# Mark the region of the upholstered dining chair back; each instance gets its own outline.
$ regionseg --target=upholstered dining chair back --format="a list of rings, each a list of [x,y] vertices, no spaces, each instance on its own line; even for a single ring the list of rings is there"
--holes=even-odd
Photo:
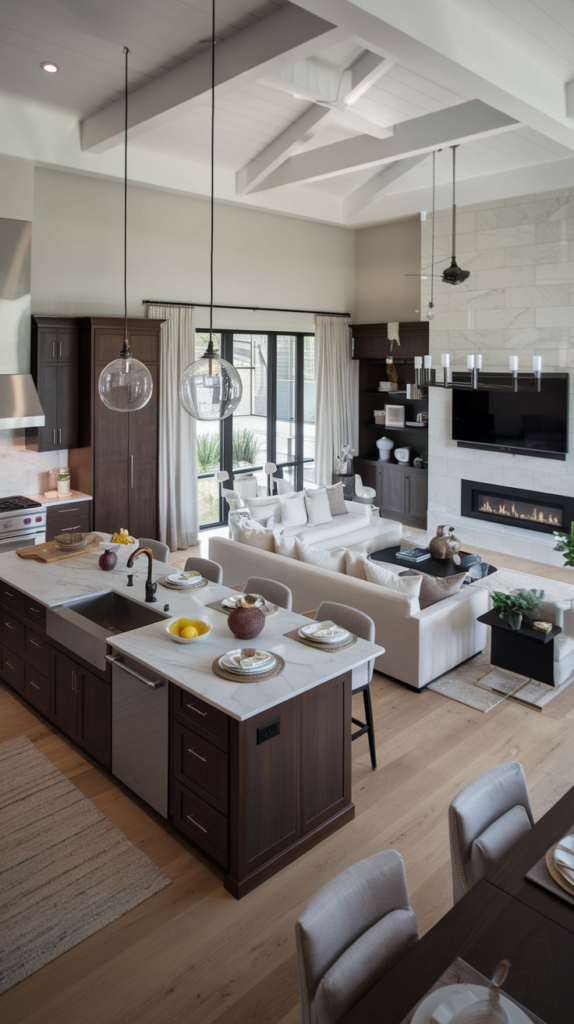
[[[247,582],[244,589],[244,593],[260,594],[265,600],[289,611],[292,611],[292,591],[286,586],[274,580],[258,577],[250,577]]]
[[[351,866],[326,884],[314,894],[300,915],[295,926],[301,1002],[301,1016],[303,1024],[333,1024],[367,992],[381,975],[387,972],[418,939],[419,933],[415,915],[409,904],[404,864],[399,853],[393,849],[380,852]]]
[[[367,614],[349,606],[334,602],[325,601],[320,604],[315,615],[317,621],[330,620],[353,633],[360,638],[375,644],[375,623]],[[374,658],[364,666],[359,666],[358,670],[353,672],[353,691],[360,688],[371,681],[373,674],[375,660]]]
[[[170,550],[168,545],[158,540],[142,538],[140,537],[138,540],[140,546],[150,548],[154,559],[167,563],[170,555]]]
[[[203,577],[211,582],[218,584],[222,584],[223,574],[223,567],[216,561],[200,557],[192,556],[187,558],[185,565],[185,571],[199,571]]]
[[[519,762],[509,762],[495,767],[478,777],[459,792],[450,805],[448,813],[454,900],[458,900],[524,835],[529,832],[534,823],[523,768]]]

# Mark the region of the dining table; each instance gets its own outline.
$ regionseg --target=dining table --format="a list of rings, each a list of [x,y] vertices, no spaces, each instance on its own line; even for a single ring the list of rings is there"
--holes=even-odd
[[[532,1019],[551,1024],[571,1024],[574,1019],[574,903],[526,877],[545,854],[574,824],[574,787],[569,790],[499,862],[489,874],[478,882],[339,1020],[337,1024],[408,1024],[413,1009],[458,958],[489,979],[500,960],[507,959],[512,966],[502,991],[512,1000],[518,1003]]]

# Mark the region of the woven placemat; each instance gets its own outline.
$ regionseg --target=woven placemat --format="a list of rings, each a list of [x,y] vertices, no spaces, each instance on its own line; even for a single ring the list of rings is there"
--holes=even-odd
[[[567,902],[574,905],[574,887],[559,873],[554,864],[553,857],[556,844],[554,844],[547,852],[526,874],[526,878],[551,892]],[[572,828],[565,834],[574,834],[574,828]]]
[[[433,992],[440,988],[457,984],[472,984],[489,986],[490,982],[487,978],[473,968],[462,959],[457,958],[447,969],[412,1009],[400,1024],[410,1024],[413,1016],[419,1005]],[[534,1024],[545,1024],[542,1020],[536,1015],[503,991],[503,993],[511,1002],[515,1003]]]
[[[298,642],[314,649],[331,652],[334,651],[340,651],[350,647],[357,643],[357,637],[352,635],[350,639],[341,644],[330,644],[322,643],[305,639],[299,635],[298,628],[284,634],[285,637],[293,639]]]
[[[166,577],[161,577],[156,582],[169,589],[176,590],[181,593],[194,592],[208,585],[209,581],[207,579],[203,579],[201,583],[186,587],[168,582]]]
[[[234,673],[220,666],[218,657],[212,664],[212,669],[216,675],[226,680],[238,683],[252,683],[264,681],[271,679],[281,674],[285,667],[285,662],[281,656],[275,653],[276,662],[275,666],[267,672],[261,672],[248,675]]]

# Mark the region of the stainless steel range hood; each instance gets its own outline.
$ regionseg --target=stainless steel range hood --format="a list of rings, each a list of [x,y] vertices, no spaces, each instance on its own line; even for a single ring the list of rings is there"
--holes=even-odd
[[[12,429],[26,427],[45,426],[45,416],[31,374],[0,374],[0,429]]]

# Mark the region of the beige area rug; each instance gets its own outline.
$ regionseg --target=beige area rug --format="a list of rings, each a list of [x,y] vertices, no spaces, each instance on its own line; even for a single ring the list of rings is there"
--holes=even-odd
[[[5,991],[139,904],[169,884],[171,880],[117,828],[24,736],[0,744],[0,992]]]

